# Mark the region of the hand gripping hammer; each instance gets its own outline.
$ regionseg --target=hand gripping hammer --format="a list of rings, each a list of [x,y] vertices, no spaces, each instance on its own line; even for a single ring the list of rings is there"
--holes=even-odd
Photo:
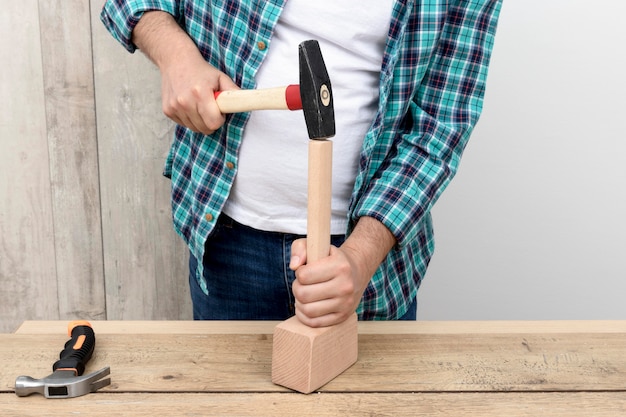
[[[16,379],[15,386],[15,392],[17,396],[22,397],[37,393],[41,394],[48,398],[68,398],[81,396],[99,389],[111,383],[110,378],[101,379],[110,374],[110,368],[106,367],[98,371],[83,376],[86,363],[91,359],[95,346],[95,335],[90,323],[83,321],[72,321],[68,327],[68,335],[72,338],[66,342],[64,350],[60,352],[60,359],[53,364],[53,373],[42,379],[34,379],[28,376],[21,376]]]

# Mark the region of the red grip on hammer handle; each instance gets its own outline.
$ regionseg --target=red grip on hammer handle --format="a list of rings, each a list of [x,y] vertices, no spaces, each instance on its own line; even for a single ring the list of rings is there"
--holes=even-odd
[[[64,348],[59,355],[60,359],[53,364],[53,371],[62,369],[69,370],[74,370],[77,376],[82,375],[85,369],[87,362],[91,359],[95,346],[95,333],[88,322],[71,322],[68,327],[71,339],[66,342]]]

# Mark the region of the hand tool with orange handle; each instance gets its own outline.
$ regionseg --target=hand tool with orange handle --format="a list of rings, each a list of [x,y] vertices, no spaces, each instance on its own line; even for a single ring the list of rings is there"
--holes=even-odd
[[[99,389],[111,383],[110,378],[101,379],[110,374],[110,368],[106,367],[96,372],[87,375],[83,375],[86,363],[91,359],[95,346],[95,334],[89,322],[83,321],[74,321],[68,324],[68,335],[72,338],[66,342],[65,347],[60,353],[60,359],[53,366],[53,373],[42,379],[36,379],[26,376],[21,376],[16,379],[15,388],[16,395],[22,397],[37,393],[41,394],[48,398],[68,398],[81,396]]]

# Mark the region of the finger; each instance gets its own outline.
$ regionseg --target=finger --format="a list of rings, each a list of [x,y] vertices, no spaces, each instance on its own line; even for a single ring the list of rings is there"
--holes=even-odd
[[[332,298],[332,295],[328,295],[332,292],[332,285],[325,283],[309,285],[303,285],[299,280],[295,280],[292,285],[292,292],[296,301],[303,304],[308,304]]]
[[[196,106],[191,97],[181,96],[172,97],[163,101],[163,113],[169,118],[178,124],[187,127],[196,132],[201,132],[201,125],[199,126],[195,123],[191,115],[195,110]]]
[[[240,87],[236,85],[232,79],[225,74],[221,72],[218,78],[218,87],[219,85],[218,91],[237,90],[241,89],[240,88]]]
[[[181,119],[174,115],[170,116],[167,116],[168,118],[174,122],[179,125],[184,125],[183,121]]]
[[[310,318],[315,318],[320,317],[326,315],[338,313],[340,310],[341,312],[340,306],[341,304],[339,300],[335,299],[325,299],[318,301],[305,303],[298,300],[296,300],[295,309],[300,311],[304,315]]]
[[[210,134],[216,131],[225,123],[226,117],[220,110],[216,102],[213,88],[194,88],[192,91],[196,107],[194,112],[190,114],[194,125],[199,127],[201,132],[205,134]]]
[[[204,99],[198,103],[198,114],[201,120],[202,125],[204,126],[203,133],[210,134],[214,132],[220,128],[225,122],[226,118],[224,114],[222,114],[214,99]]]
[[[326,327],[338,324],[346,320],[349,316],[338,312],[334,312],[327,314],[319,316],[310,316],[301,309],[296,306],[296,315],[299,321],[304,324],[310,327],[315,328],[322,327]]]
[[[179,124],[186,127],[195,132],[200,133],[204,133],[202,132],[202,128],[201,126],[197,126],[187,113],[180,113],[176,115],[176,119],[180,120]]]
[[[334,299],[340,302],[353,300],[357,296],[355,286],[353,281],[349,279],[332,279],[324,282],[310,285],[304,285],[297,280],[292,283],[292,292],[296,300],[302,303],[312,303],[324,300]]]
[[[178,95],[163,104],[163,110],[164,114],[177,123],[188,128],[197,133],[209,134],[213,132],[207,127],[199,113],[198,108],[197,88],[194,88],[191,92],[184,95]]]
[[[306,263],[306,238],[301,238],[303,239],[298,239],[293,242],[291,248],[291,255],[289,267],[290,269],[295,271]]]
[[[336,258],[326,257],[310,264],[303,265],[296,270],[296,278],[299,283],[303,285],[313,285],[327,282],[335,278],[345,270]]]

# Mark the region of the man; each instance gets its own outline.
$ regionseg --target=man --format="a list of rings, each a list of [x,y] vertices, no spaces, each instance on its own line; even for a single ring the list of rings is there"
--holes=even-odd
[[[416,293],[434,249],[430,209],[457,171],[461,154],[480,115],[501,0],[446,1],[332,0],[221,1],[108,0],[101,17],[109,31],[132,53],[138,46],[159,68],[162,78],[163,112],[178,124],[164,174],[172,179],[172,204],[175,229],[190,247],[190,281],[195,319],[283,319],[295,313],[304,324],[316,327],[340,323],[356,310],[360,319],[415,319]],[[277,111],[222,115],[214,99],[213,91],[277,86],[292,83],[297,76],[297,45],[305,39],[318,39],[332,80],[337,126],[333,167],[333,246],[329,257],[307,264],[305,240],[301,239],[306,230],[306,132],[301,114]]]

